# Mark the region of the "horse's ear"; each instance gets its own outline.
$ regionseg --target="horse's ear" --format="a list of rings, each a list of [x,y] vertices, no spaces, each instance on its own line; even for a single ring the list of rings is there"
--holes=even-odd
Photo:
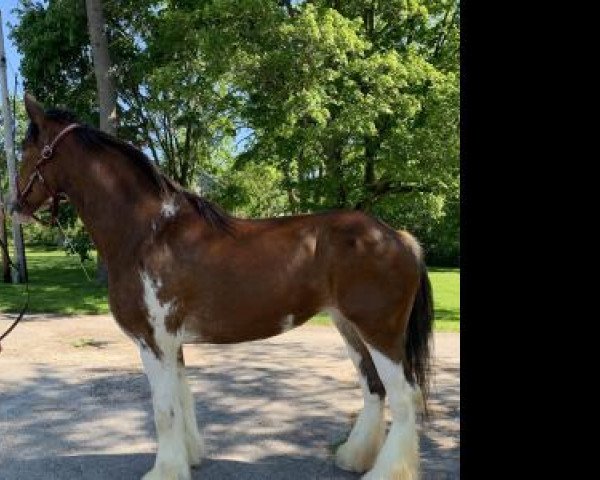
[[[25,107],[27,113],[31,121],[36,124],[40,125],[45,117],[44,110],[41,104],[29,93],[25,93],[24,99]]]

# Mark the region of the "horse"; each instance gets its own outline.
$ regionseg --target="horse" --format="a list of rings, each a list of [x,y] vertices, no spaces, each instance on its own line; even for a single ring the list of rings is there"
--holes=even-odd
[[[346,441],[336,450],[335,463],[342,469],[362,473],[365,480],[412,479],[419,477],[419,444],[416,422],[417,413],[425,408],[429,381],[433,315],[431,287],[421,246],[409,232],[394,229],[364,212],[347,210],[261,219],[244,219],[231,216],[214,203],[187,190],[164,175],[144,153],[132,145],[76,120],[71,112],[54,108],[46,110],[33,96],[25,94],[25,107],[29,120],[11,211],[27,220],[61,193],[72,203],[108,269],[108,295],[111,312],[119,326],[139,347],[141,362],[150,384],[158,447],[153,467],[142,480],[190,480],[191,468],[199,465],[206,451],[197,423],[193,397],[187,382],[182,345],[189,343],[227,344],[269,338],[299,326],[319,312],[328,312],[345,342],[350,359],[356,368],[365,402]],[[387,437],[383,410],[387,396],[392,421]]]

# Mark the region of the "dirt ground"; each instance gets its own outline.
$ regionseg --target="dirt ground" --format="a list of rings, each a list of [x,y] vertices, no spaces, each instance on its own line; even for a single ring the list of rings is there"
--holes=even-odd
[[[153,464],[156,445],[149,385],[143,373],[137,350],[131,340],[121,332],[110,316],[88,316],[66,317],[41,315],[28,317],[4,340],[0,357],[0,480],[139,479]],[[193,479],[357,479],[361,476],[335,468],[331,453],[348,433],[354,416],[363,404],[355,372],[337,331],[332,327],[304,326],[269,340],[226,346],[185,346],[185,354],[191,388],[195,395],[197,416],[206,440],[208,457],[193,473]],[[422,478],[427,479],[452,479],[460,477],[459,419],[460,415],[459,335],[450,333],[435,334],[435,377],[431,402],[432,418],[421,425]],[[0,332],[9,326],[10,317],[0,315]]]

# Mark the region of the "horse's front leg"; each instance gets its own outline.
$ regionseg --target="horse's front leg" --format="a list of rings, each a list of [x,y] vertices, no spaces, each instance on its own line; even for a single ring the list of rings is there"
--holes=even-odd
[[[178,353],[178,368],[179,394],[183,412],[185,435],[185,441],[188,457],[188,461],[191,466],[198,466],[204,456],[205,448],[203,439],[198,429],[195,411],[195,402],[186,377],[185,370],[185,363],[181,346]]]
[[[144,476],[142,480],[190,480],[191,476],[185,440],[186,436],[184,420],[184,414],[180,397],[180,378],[178,374],[178,348],[159,348],[158,354],[143,343],[140,349],[142,362],[151,387],[155,422],[158,439],[158,449],[154,467]]]

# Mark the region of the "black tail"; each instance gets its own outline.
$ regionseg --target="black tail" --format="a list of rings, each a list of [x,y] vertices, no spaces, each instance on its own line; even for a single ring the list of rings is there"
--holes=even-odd
[[[430,348],[434,319],[434,309],[431,285],[425,263],[422,261],[420,284],[414,302],[409,321],[406,340],[406,358],[408,365],[408,379],[420,387],[423,398],[424,410],[427,415],[427,400],[429,392],[429,383],[431,370],[430,359],[431,352]]]

